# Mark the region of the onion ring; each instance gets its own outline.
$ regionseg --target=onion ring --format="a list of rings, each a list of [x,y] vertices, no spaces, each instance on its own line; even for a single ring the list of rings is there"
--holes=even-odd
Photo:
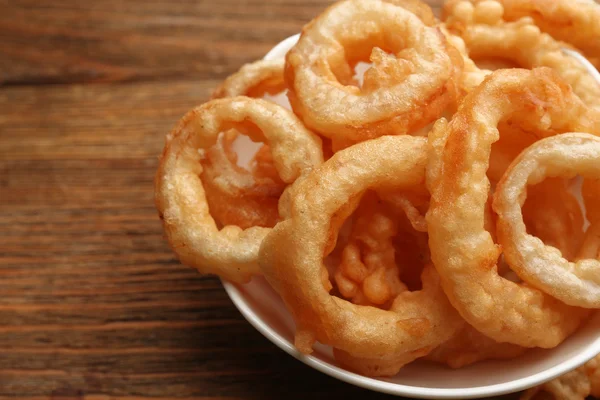
[[[213,93],[212,99],[240,96],[245,96],[259,98],[266,94],[275,94],[286,89],[283,76],[284,64],[284,59],[277,59],[273,60],[261,60],[246,64],[240,68],[240,70],[228,77]]]
[[[563,44],[540,32],[531,19],[526,18],[513,22],[506,22],[502,19],[503,13],[502,5],[494,0],[476,2],[474,6],[470,0],[450,0],[445,3],[444,9],[446,17],[442,30],[451,44],[457,48],[463,57],[464,66],[461,91],[466,94],[479,85],[492,71],[479,68],[470,57],[482,57],[497,56],[512,60],[526,68],[545,66],[552,68],[566,81],[588,106],[600,107],[600,86],[580,62],[562,51]],[[498,128],[501,133],[500,140],[493,144],[488,173],[488,177],[494,182],[499,181],[505,170],[520,152],[537,140],[536,135],[515,127],[507,122],[502,122]]]
[[[237,225],[244,229],[253,226],[273,227],[279,219],[277,208],[278,199],[285,187],[273,165],[269,147],[262,145],[250,163],[251,170],[237,166],[237,156],[232,147],[238,136],[234,131],[226,135],[207,151],[202,163],[203,177],[205,194],[212,215],[220,225]],[[240,70],[228,77],[213,93],[212,99],[240,96],[245,96],[259,98],[266,94],[272,95],[285,90],[283,75],[284,59],[277,60],[261,60],[241,66]]]
[[[526,18],[513,22],[502,21],[503,9],[501,4],[493,0],[477,2],[474,7],[470,0],[451,0],[446,2],[444,8],[446,19],[441,28],[450,43],[457,48],[463,57],[464,67],[462,82],[462,91],[466,94],[481,83],[492,71],[478,68],[470,57],[482,57],[497,56],[512,60],[527,68],[542,66],[551,67],[568,83],[587,105],[598,107],[600,103],[600,86],[580,62],[562,51],[563,44],[540,32],[530,19]],[[493,144],[488,175],[493,182],[497,182],[515,157],[524,149],[537,140],[536,135],[515,127],[506,122],[499,124],[500,140]]]
[[[564,304],[537,289],[509,281],[498,275],[496,264],[501,251],[484,228],[485,205],[489,195],[490,183],[486,176],[492,143],[498,140],[498,122],[510,118],[524,128],[533,130],[541,136],[549,136],[559,131],[581,131],[600,132],[600,119],[548,68],[538,68],[530,71],[517,69],[495,71],[478,87],[466,97],[450,123],[442,120],[436,124],[430,136],[427,184],[432,196],[429,210],[426,216],[429,230],[432,259],[440,275],[444,289],[450,300],[466,321],[484,334],[499,342],[507,342],[527,347],[554,347],[560,343],[579,326],[587,312]]]
[[[245,230],[229,224],[219,231],[209,211],[200,175],[202,171],[200,162],[202,150],[211,146],[216,142],[220,132],[233,128],[247,133],[258,141],[266,140],[271,146],[275,166],[284,182],[290,183],[322,163],[321,140],[306,128],[292,113],[277,105],[264,100],[237,97],[210,101],[196,108],[185,115],[167,137],[155,180],[156,205],[163,222],[165,232],[170,245],[183,263],[196,268],[201,272],[217,274],[226,279],[238,282],[248,281],[252,275],[260,273],[257,261],[259,247],[270,228],[254,227]]]
[[[342,364],[363,374],[372,376],[393,375],[405,364],[425,354],[449,338],[462,326],[463,322],[449,303],[441,288],[434,268],[430,265],[423,270],[423,289],[418,292],[404,292],[394,300],[389,310],[357,305],[331,295],[322,280],[327,271],[323,264],[323,257],[330,233],[330,218],[350,199],[368,189],[393,188],[400,190],[422,184],[425,177],[426,151],[426,139],[407,136],[386,136],[370,141],[363,142],[337,153],[323,165],[293,185],[294,194],[289,202],[290,210],[284,214],[291,217],[279,223],[264,240],[260,251],[259,262],[267,280],[281,296],[296,321],[296,348],[305,353],[310,353],[315,340],[333,346],[336,359]]]
[[[578,174],[595,178],[600,177],[600,138],[589,134],[577,133],[568,133],[540,140],[520,154],[513,162],[496,188],[493,206],[498,216],[497,225],[498,239],[504,250],[504,256],[511,268],[525,281],[569,305],[590,308],[600,308],[600,260],[584,259],[574,263],[566,260],[556,248],[546,245],[539,239],[527,233],[522,218],[521,206],[525,200],[527,184],[535,184],[547,177],[572,177]]]
[[[529,188],[527,201],[523,207],[523,215],[528,227],[532,227],[531,233],[560,250],[569,257],[574,257],[582,242],[583,230],[583,216],[576,198],[571,194],[562,179],[547,179],[541,183]],[[460,368],[480,361],[494,359],[510,359],[523,354],[527,349],[520,346],[508,343],[500,343],[482,334],[468,325],[447,342],[438,347],[424,359],[444,364],[452,368]],[[495,240],[496,229],[495,220],[491,218],[491,201],[488,201],[489,206],[486,210],[486,229]],[[506,263],[498,264],[498,271],[501,276],[507,273],[509,269]],[[501,266],[507,270],[501,270]]]
[[[494,0],[479,1],[474,4],[469,0],[452,0],[445,3],[444,10],[447,17],[445,23],[450,32],[459,35],[464,41],[469,56],[474,59],[489,57],[498,57],[514,61],[522,68],[531,68],[544,66],[552,68],[562,78],[571,85],[575,93],[589,106],[599,108],[600,104],[600,84],[577,59],[563,52],[564,44],[556,40],[549,35],[541,32],[531,18],[523,18],[510,23],[503,20],[504,9],[500,1]]]
[[[404,2],[377,0],[345,0],[334,4],[320,16],[305,26],[299,41],[286,55],[285,80],[289,88],[288,95],[292,107],[308,127],[331,139],[338,139],[338,149],[343,143],[356,142],[383,135],[408,133],[422,127],[439,117],[445,108],[455,101],[456,96],[453,79],[460,73],[460,56],[436,28],[426,26],[416,15],[401,6]],[[363,88],[353,87],[354,64],[368,57],[374,65],[365,72]]]
[[[505,17],[509,20],[515,20],[525,17],[531,17],[542,30],[557,39],[570,44],[580,50],[596,67],[600,69],[600,23],[600,6],[593,0],[500,0],[505,10]]]

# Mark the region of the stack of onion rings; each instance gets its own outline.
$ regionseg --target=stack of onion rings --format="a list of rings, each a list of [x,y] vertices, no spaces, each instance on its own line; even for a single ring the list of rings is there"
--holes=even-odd
[[[447,0],[441,23],[421,0],[341,0],[304,27],[302,35],[284,60],[260,61],[245,65],[214,91],[212,100],[189,112],[169,134],[156,177],[156,202],[170,245],[184,264],[241,284],[261,273],[279,294],[296,322],[295,346],[303,353],[311,353],[316,342],[331,346],[338,364],[367,376],[392,376],[408,363],[422,357],[457,369],[483,360],[516,358],[532,347],[553,348],[573,334],[600,305],[600,138],[600,86],[580,64],[561,50],[570,43],[596,61],[600,59],[597,46],[551,22],[565,21],[586,29],[588,40],[599,36],[590,19],[598,15],[598,6],[585,3],[573,7],[564,0]],[[600,358],[566,376],[523,395],[530,400],[547,393],[574,399],[600,394]],[[264,143],[243,167],[234,147],[242,136]],[[486,69],[474,62],[489,57],[507,59],[531,71],[498,64]],[[261,98],[287,92],[293,112]],[[371,63],[360,85],[353,67],[368,59]]]

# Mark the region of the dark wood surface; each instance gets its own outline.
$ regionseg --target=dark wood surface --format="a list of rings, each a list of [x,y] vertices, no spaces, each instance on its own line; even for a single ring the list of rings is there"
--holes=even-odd
[[[323,0],[230,0],[208,1],[158,0],[101,0],[90,2],[71,0],[0,0],[0,399],[83,398],[92,400],[165,398],[222,399],[336,398],[355,394],[369,399],[388,398],[335,380],[317,372],[286,355],[255,331],[235,310],[217,279],[204,277],[178,263],[165,244],[153,203],[152,179],[166,133],[188,109],[206,100],[211,89],[223,78],[244,63],[261,57],[278,41],[296,32],[330,2]]]

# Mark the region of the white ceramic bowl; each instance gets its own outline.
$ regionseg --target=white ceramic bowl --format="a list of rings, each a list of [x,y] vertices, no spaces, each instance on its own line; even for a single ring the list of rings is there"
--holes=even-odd
[[[364,377],[348,371],[338,366],[329,347],[318,344],[313,355],[307,356],[298,352],[293,345],[295,327],[292,319],[279,296],[275,293],[263,278],[254,278],[249,284],[239,285],[223,282],[224,287],[234,304],[248,321],[267,338],[283,350],[308,365],[337,379],[365,388],[395,395],[422,398],[457,399],[478,398],[506,394],[526,389],[557,377],[583,364],[600,352],[600,312],[596,314],[584,327],[558,347],[551,350],[533,350],[521,357],[512,360],[482,362],[456,371],[443,366],[421,361],[414,362],[403,368],[400,373],[392,378],[380,379]],[[265,58],[269,59],[282,58],[298,39],[298,34],[286,39],[273,48]],[[274,99],[284,105],[288,102],[282,97]],[[597,71],[588,63],[594,75],[600,79]],[[574,55],[585,62],[579,54]],[[237,150],[244,153],[244,147]]]

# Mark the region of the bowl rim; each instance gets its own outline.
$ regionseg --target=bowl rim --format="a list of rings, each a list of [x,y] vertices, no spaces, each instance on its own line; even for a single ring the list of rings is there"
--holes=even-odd
[[[467,388],[429,388],[405,385],[363,376],[334,365],[313,356],[300,353],[293,344],[274,330],[258,316],[248,304],[236,284],[222,280],[223,285],[228,295],[236,307],[248,322],[264,336],[278,347],[295,358],[319,371],[337,379],[353,385],[383,393],[399,396],[409,396],[413,398],[434,399],[471,399],[503,395],[518,392],[545,383],[581,366],[597,355],[600,351],[600,336],[583,352],[560,364],[546,370],[530,376],[505,383]]]
[[[466,388],[429,388],[405,385],[363,376],[334,365],[313,356],[300,353],[292,343],[279,334],[260,318],[248,304],[237,284],[221,280],[226,292],[235,306],[249,323],[264,336],[278,347],[290,355],[315,369],[332,377],[350,384],[375,391],[398,396],[407,396],[428,399],[434,398],[441,399],[469,399],[503,395],[518,392],[545,383],[579,367],[587,362],[600,353],[600,335],[586,350],[564,362],[541,372],[529,376],[504,383]],[[281,41],[270,50],[264,58],[268,60],[283,57],[288,50],[298,41],[300,34],[295,34]],[[575,51],[565,48],[564,52],[574,57],[583,64],[593,77],[600,83],[600,74],[587,59]]]

